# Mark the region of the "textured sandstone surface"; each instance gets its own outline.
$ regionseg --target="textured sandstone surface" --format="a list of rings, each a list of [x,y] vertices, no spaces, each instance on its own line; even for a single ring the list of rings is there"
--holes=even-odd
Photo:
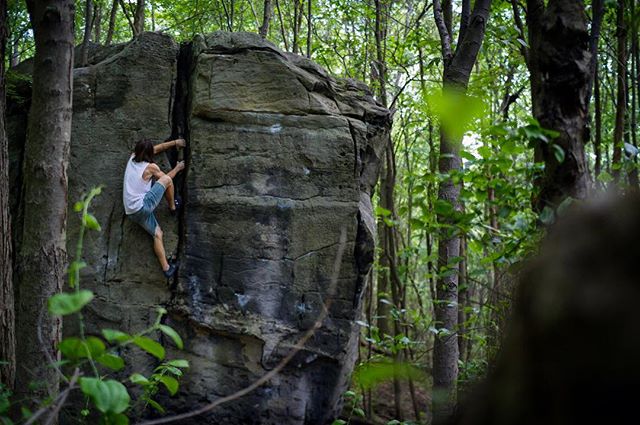
[[[153,322],[155,306],[162,305],[170,311],[167,322],[179,330],[185,341],[185,351],[169,350],[170,355],[189,359],[191,366],[178,396],[163,401],[177,411],[185,411],[244,387],[274,367],[315,321],[326,301],[342,228],[346,231],[347,241],[329,314],[322,327],[280,375],[262,388],[191,423],[321,424],[333,419],[356,359],[361,297],[373,256],[374,228],[370,196],[377,177],[380,155],[390,128],[389,112],[376,104],[365,86],[353,81],[335,80],[308,59],[284,53],[254,34],[217,32],[179,46],[167,36],[146,32],[129,44],[95,54],[91,67],[75,69],[74,113],[70,171],[70,200],[95,185],[105,184],[104,194],[95,203],[96,215],[103,226],[103,233],[91,235],[86,250],[85,285],[98,295],[89,308],[89,331],[103,327],[120,328],[134,332]],[[185,201],[184,213],[177,219],[169,217],[163,204],[157,217],[164,231],[168,251],[176,251],[181,261],[180,274],[169,289],[156,264],[149,236],[125,218],[121,200],[121,182],[128,151],[143,136],[160,142],[170,135],[187,138],[187,172],[175,182]],[[18,164],[22,122],[17,115],[12,118],[13,161]],[[153,367],[153,358],[131,349],[135,369]],[[178,153],[170,151],[159,163],[165,169],[177,160]],[[70,243],[74,244],[77,221],[70,220]]]

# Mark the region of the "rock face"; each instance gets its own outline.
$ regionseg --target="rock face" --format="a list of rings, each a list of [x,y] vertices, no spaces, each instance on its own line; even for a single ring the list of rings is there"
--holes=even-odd
[[[95,201],[96,215],[104,231],[91,235],[85,249],[88,266],[83,272],[83,285],[97,293],[87,318],[89,332],[108,327],[136,332],[153,323],[156,305],[169,309],[167,322],[179,330],[185,341],[185,352],[170,351],[170,355],[188,359],[192,365],[177,396],[162,401],[176,411],[187,411],[246,386],[274,367],[318,318],[326,301],[333,300],[323,325],[287,367],[266,385],[192,423],[320,424],[329,422],[336,414],[356,358],[361,297],[373,257],[375,229],[370,198],[377,177],[380,154],[389,135],[390,113],[375,103],[365,86],[352,81],[336,81],[308,59],[282,52],[254,34],[218,32],[179,46],[167,36],[145,32],[131,43],[96,53],[91,66],[75,70],[74,112],[70,172],[70,200],[74,200],[93,185],[105,184],[104,193]],[[189,144],[183,153],[188,169],[175,183],[186,204],[179,220],[169,217],[163,204],[157,213],[168,251],[176,250],[181,262],[179,275],[170,290],[154,258],[150,237],[125,217],[121,200],[122,178],[129,151],[140,137],[160,141],[170,136],[184,136]],[[329,293],[342,230],[347,234],[334,294]],[[135,370],[153,367],[153,358],[133,350],[127,354]],[[19,159],[21,121],[16,115],[13,135],[14,159]],[[178,159],[178,152],[170,152],[159,163],[165,169]],[[70,218],[70,245],[74,245],[77,222]]]

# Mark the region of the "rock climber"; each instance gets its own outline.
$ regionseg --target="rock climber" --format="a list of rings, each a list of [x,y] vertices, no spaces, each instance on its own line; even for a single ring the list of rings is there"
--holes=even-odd
[[[124,175],[123,192],[123,202],[126,215],[134,222],[138,224],[148,232],[153,238],[153,248],[166,278],[170,278],[176,273],[177,267],[176,263],[167,259],[163,242],[163,233],[154,215],[154,211],[160,203],[163,197],[167,200],[171,212],[174,216],[181,207],[181,199],[175,195],[173,181],[177,174],[184,169],[184,161],[179,161],[173,169],[165,174],[154,161],[154,155],[171,148],[184,148],[186,143],[184,139],[171,140],[155,145],[150,140],[144,139],[137,143],[128,161]]]

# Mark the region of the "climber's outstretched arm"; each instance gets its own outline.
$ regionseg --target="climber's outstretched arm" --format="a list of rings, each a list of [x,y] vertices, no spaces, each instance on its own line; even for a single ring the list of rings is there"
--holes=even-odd
[[[177,139],[161,143],[154,146],[154,154],[157,154],[174,147],[180,148],[185,147],[186,143],[184,139],[180,138],[181,139]]]
[[[171,185],[171,182],[180,171],[184,169],[184,161],[179,161],[174,168],[165,174],[160,168],[157,164],[153,163],[148,165],[146,169],[143,174],[143,179],[147,180],[152,177],[159,181],[164,177],[162,176],[167,176],[171,179],[166,183]],[[166,179],[162,179],[162,184],[166,187],[165,183]]]

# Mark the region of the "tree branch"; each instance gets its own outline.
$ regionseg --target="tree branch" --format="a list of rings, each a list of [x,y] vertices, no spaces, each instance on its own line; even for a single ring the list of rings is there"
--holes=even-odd
[[[467,30],[469,24],[471,13],[471,0],[463,0],[462,6],[461,17],[460,27],[459,31],[457,44],[459,45],[463,40]]]
[[[442,55],[445,61],[446,62],[452,58],[451,36],[445,22],[442,6],[440,0],[433,0],[434,10],[434,19],[440,36],[441,44]]]
[[[486,25],[489,15],[492,0],[476,0],[470,20],[468,28],[463,39],[457,46],[448,71],[449,81],[458,84],[467,84],[469,75],[476,59],[484,38]]]
[[[522,20],[519,7],[520,7],[518,0],[511,0],[515,24],[518,31],[521,39],[523,43],[519,43],[519,49],[528,67],[529,61],[529,50],[526,44],[527,42],[527,38],[524,24]]]

